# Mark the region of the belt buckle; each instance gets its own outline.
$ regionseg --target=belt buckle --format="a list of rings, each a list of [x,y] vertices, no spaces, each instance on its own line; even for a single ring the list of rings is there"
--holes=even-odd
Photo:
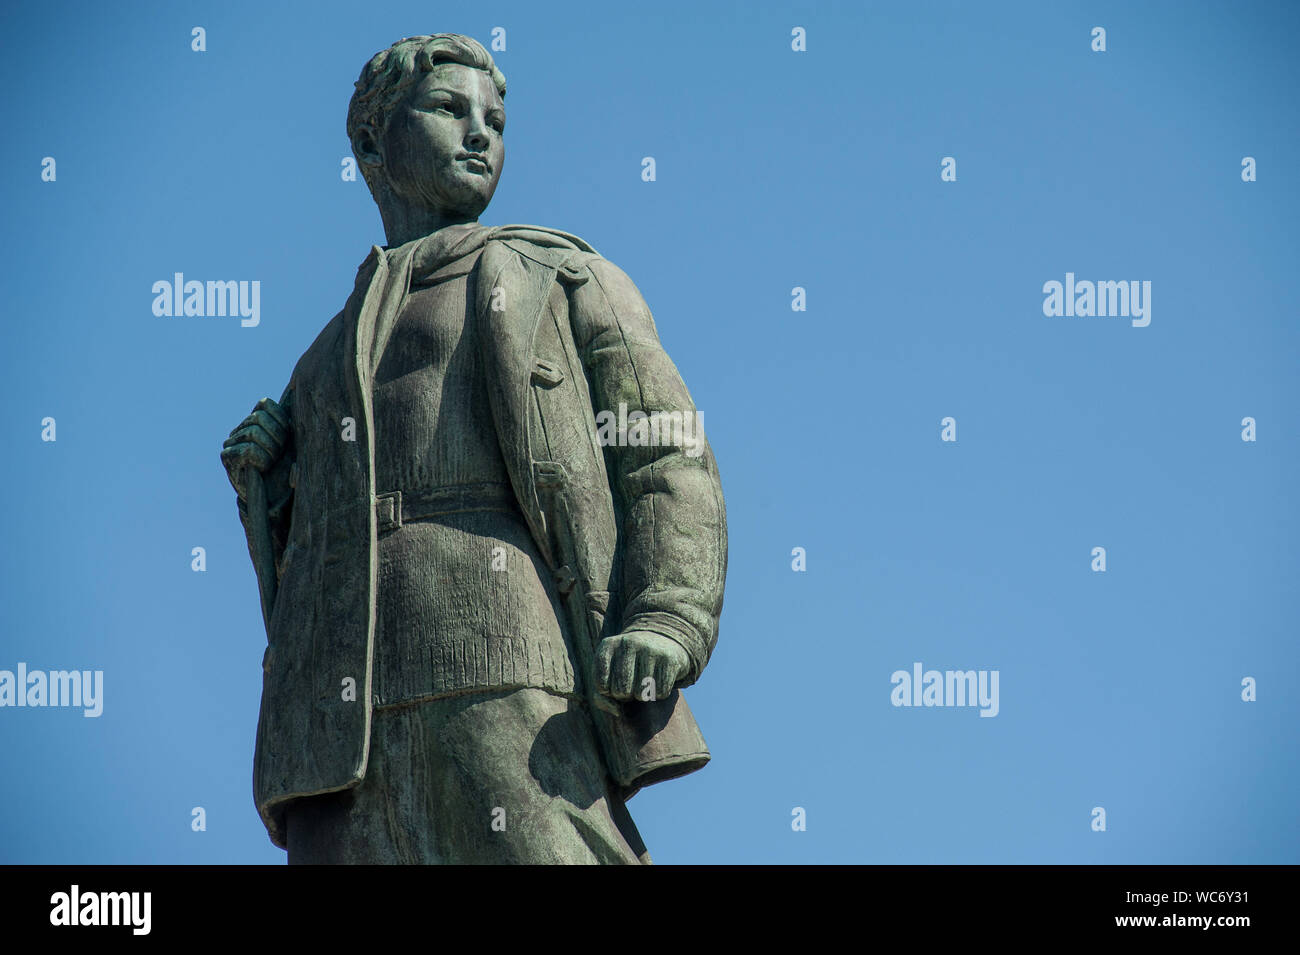
[[[376,496],[376,509],[377,533],[383,533],[400,528],[402,524],[402,511],[401,490],[381,494]]]
[[[537,486],[545,488],[565,488],[568,478],[567,470],[562,463],[550,461],[534,461],[534,476]]]

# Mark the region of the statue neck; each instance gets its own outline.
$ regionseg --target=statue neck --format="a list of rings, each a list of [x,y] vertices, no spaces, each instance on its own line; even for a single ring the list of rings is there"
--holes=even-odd
[[[476,224],[478,220],[476,216],[460,215],[448,215],[426,209],[413,209],[404,206],[381,208],[381,215],[387,240],[387,247],[391,249],[431,234],[451,225]]]

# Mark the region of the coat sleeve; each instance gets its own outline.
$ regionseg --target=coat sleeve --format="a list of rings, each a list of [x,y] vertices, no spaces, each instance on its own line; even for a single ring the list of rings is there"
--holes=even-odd
[[[576,343],[586,374],[620,520],[618,553],[623,632],[643,629],[671,638],[687,651],[692,668],[682,687],[697,681],[716,644],[727,562],[727,534],[723,496],[715,460],[703,432],[703,422],[677,370],[660,343],[652,314],[632,281],[619,267],[595,256],[586,263],[592,278],[571,291],[571,319]],[[625,441],[618,435],[622,405],[628,417]]]

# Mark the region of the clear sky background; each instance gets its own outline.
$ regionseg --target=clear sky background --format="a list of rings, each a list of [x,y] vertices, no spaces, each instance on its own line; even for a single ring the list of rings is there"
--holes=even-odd
[[[251,768],[265,641],[253,571],[218,450],[260,396],[279,397],[296,360],[343,302],[382,225],[363,182],[342,182],[347,100],[364,61],[403,35],[507,29],[507,163],[485,223],[537,223],[580,234],[636,281],[700,410],[720,466],[730,522],[730,569],[717,652],[689,699],[715,756],[703,772],[641,792],[629,806],[657,862],[1297,863],[1300,391],[1297,380],[1299,6],[1283,3],[660,3],[7,3],[0,60],[9,146],[3,153],[5,467],[0,472],[0,669],[103,669],[105,712],[0,708],[0,863],[282,863],[252,805]],[[928,669],[998,669],[1001,710],[892,707],[890,675],[919,661]],[[151,285],[173,276],[261,281],[261,320],[154,317]],[[1044,317],[1042,285],[1069,272],[1085,279],[1151,281],[1151,320]],[[957,159],[957,182],[940,181],[942,157]],[[957,442],[939,440],[943,417],[957,419]],[[1092,27],[1107,29],[1107,52],[1090,50]],[[191,571],[192,547],[206,547],[207,572]],[[1256,157],[1258,182],[1241,181],[1244,156]],[[656,158],[657,182],[641,181],[642,157]],[[1242,678],[1258,680],[1258,701],[1242,702]],[[807,52],[790,50],[794,26],[807,29]],[[1093,547],[1107,548],[1107,572],[1092,572]],[[191,51],[192,27],[205,27],[207,52]],[[791,311],[793,287],[807,289],[807,312]],[[1244,416],[1257,419],[1258,441],[1241,441]],[[40,180],[44,156],[57,159],[57,181]],[[44,417],[57,419],[57,442],[40,440]],[[791,548],[806,548],[807,571],[791,570]],[[193,807],[206,809],[207,831],[191,831]],[[807,831],[792,831],[793,808],[806,809]]]

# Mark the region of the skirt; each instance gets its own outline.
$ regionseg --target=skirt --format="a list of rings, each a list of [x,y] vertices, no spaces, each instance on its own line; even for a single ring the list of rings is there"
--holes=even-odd
[[[373,714],[369,760],[364,779],[352,789],[297,800],[285,812],[289,864],[647,864],[651,861],[639,833],[607,773],[587,709],[580,701],[533,688],[475,692],[407,705],[376,708]]]

